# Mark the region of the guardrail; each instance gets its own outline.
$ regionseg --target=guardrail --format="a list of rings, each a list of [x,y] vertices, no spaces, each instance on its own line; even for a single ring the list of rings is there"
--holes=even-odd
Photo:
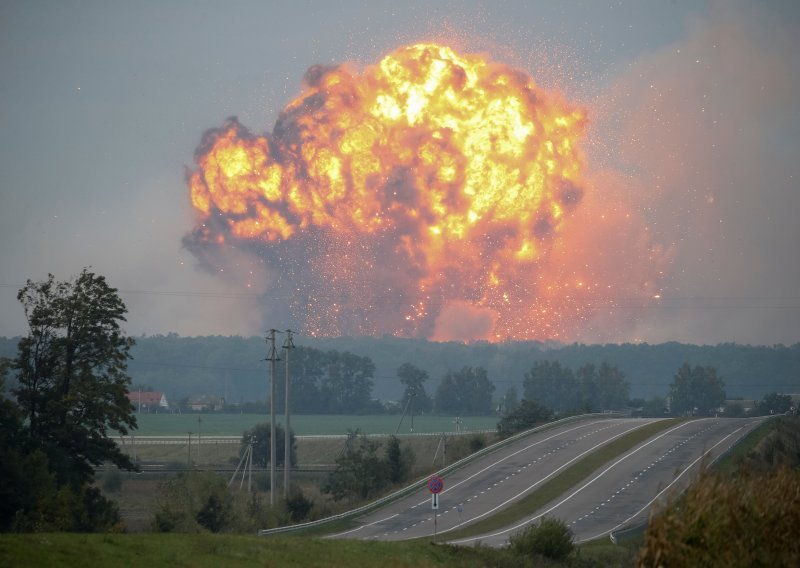
[[[342,513],[314,521],[280,527],[259,530],[257,534],[261,536],[265,536],[310,529],[318,527],[328,523],[343,520],[360,516],[382,506],[407,495],[426,486],[429,475],[398,491],[361,507]],[[533,428],[500,441],[435,472],[435,475],[443,476],[462,467],[470,462],[494,452],[524,437],[571,422],[592,418],[612,418],[620,416],[620,413],[595,413],[568,417]]]
[[[189,435],[150,436],[120,435],[113,438],[118,445],[178,445],[188,443]],[[200,435],[201,444],[217,443],[222,444],[240,444],[243,436],[217,435],[210,435],[206,436]],[[332,439],[346,439],[348,434],[314,434],[310,435],[296,435],[295,440]],[[463,430],[456,432],[448,432],[447,436],[461,436],[484,433],[494,433],[496,430],[486,430],[477,429],[473,430]],[[413,433],[397,434],[397,438],[416,437],[436,437],[441,436],[442,432],[424,432],[420,433]],[[364,434],[369,438],[384,438],[394,435],[387,433],[385,434]],[[198,438],[197,433],[192,433],[192,444],[196,444]]]
[[[610,541],[615,545],[640,535],[646,530],[649,521],[648,517],[625,526],[616,530],[612,530],[609,534]],[[752,433],[752,430],[739,436],[734,442],[718,455],[712,458],[706,467],[710,467],[726,456],[731,452],[746,438]],[[773,416],[768,416],[765,418],[770,418]]]

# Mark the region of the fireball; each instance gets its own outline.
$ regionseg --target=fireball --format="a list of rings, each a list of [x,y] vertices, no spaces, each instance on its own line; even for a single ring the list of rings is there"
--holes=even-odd
[[[215,250],[230,244],[253,252],[281,276],[274,286],[306,333],[314,335],[398,335],[449,339],[461,328],[466,338],[501,339],[558,338],[574,328],[585,315],[586,306],[570,300],[551,257],[584,196],[580,143],[586,122],[584,109],[538,87],[527,73],[475,54],[461,54],[443,45],[421,44],[402,47],[362,71],[345,66],[309,68],[303,93],[286,106],[270,134],[255,136],[234,118],[207,132],[195,154],[196,167],[188,175],[191,200],[200,220],[187,240],[194,250]]]

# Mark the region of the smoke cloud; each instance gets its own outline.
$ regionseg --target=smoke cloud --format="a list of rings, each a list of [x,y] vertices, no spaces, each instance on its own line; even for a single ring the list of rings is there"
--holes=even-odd
[[[361,72],[342,66],[314,66],[305,75],[306,91],[285,108],[270,135],[254,136],[234,118],[206,133],[196,153],[197,168],[188,174],[193,204],[201,220],[184,242],[208,266],[216,271],[218,255],[231,245],[251,252],[278,275],[269,294],[278,294],[304,332],[314,335],[393,335],[468,339],[547,338],[572,336],[593,317],[591,301],[607,296],[613,284],[578,250],[568,250],[585,196],[580,140],[585,122],[584,111],[555,93],[542,90],[523,72],[475,55],[461,55],[442,45],[420,44],[401,48]]]
[[[584,140],[585,112],[555,94],[537,90],[530,107],[575,119],[575,136],[567,135],[557,174],[545,181],[542,199],[518,193],[517,184],[504,179],[472,228],[468,221],[477,201],[465,200],[466,174],[475,157],[464,153],[455,131],[413,122],[366,146],[389,154],[392,160],[359,177],[354,162],[369,158],[356,153],[327,154],[326,143],[335,142],[339,149],[365,143],[347,136],[373,136],[376,130],[367,118],[354,111],[377,77],[345,66],[314,66],[305,74],[306,92],[284,110],[269,136],[254,136],[234,119],[208,133],[198,149],[198,169],[190,173],[195,208],[202,213],[199,224],[183,241],[207,267],[217,272],[230,246],[250,256],[250,270],[268,271],[269,314],[281,313],[311,335],[404,335],[446,340],[558,339],[572,341],[734,341],[761,343],[795,337],[800,271],[792,260],[800,234],[792,218],[800,206],[797,184],[798,122],[794,109],[800,90],[794,29],[769,7],[716,3],[707,14],[694,16],[685,39],[637,58],[587,106],[588,129]],[[208,156],[245,141],[246,168]],[[493,73],[518,86],[533,84],[523,73],[491,62]],[[458,92],[467,84],[464,65],[449,67],[448,84]],[[414,107],[408,100],[396,109],[379,97],[387,116],[410,116]],[[249,199],[230,179],[258,188],[259,199]],[[544,137],[526,147],[527,157],[548,146]],[[214,179],[223,179],[225,192],[213,190]],[[491,172],[480,183],[489,187],[496,178]],[[448,236],[438,245],[432,235],[437,231]]]
[[[640,214],[647,231],[667,255],[661,301],[637,314],[635,330],[615,338],[654,341],[723,342],[764,343],[797,340],[797,292],[800,288],[800,270],[795,259],[800,232],[792,219],[800,208],[800,193],[797,189],[800,121],[795,109],[800,92],[800,66],[797,59],[797,20],[766,4],[744,6],[723,1],[713,4],[709,14],[692,20],[686,39],[640,58],[615,82],[597,106],[605,112],[592,135],[617,145],[610,160],[596,187],[616,187]],[[624,269],[635,269],[638,264],[630,262]]]

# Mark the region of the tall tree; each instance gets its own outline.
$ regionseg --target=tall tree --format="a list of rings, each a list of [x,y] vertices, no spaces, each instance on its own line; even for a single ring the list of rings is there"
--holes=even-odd
[[[267,467],[270,461],[271,429],[270,423],[266,422],[257,424],[250,429],[244,432],[242,438],[240,445],[241,453],[243,453],[249,444],[253,443],[253,462],[260,467]],[[285,450],[285,428],[281,425],[276,423],[276,466],[281,466],[284,464]],[[295,466],[297,461],[296,450],[296,441],[294,432],[290,430],[290,466]]]
[[[674,377],[670,386],[671,412],[676,415],[691,414],[711,414],[724,403],[725,397],[724,383],[713,367],[694,366],[684,363]]]
[[[93,478],[93,466],[109,461],[121,468],[133,469],[134,465],[109,436],[111,430],[125,434],[137,424],[127,393],[131,380],[126,371],[133,340],[125,335],[120,326],[127,311],[116,290],[107,283],[104,277],[84,269],[74,280],[59,282],[51,275],[41,283],[28,280],[17,296],[23,306],[29,327],[29,334],[20,340],[14,367],[17,373],[18,386],[14,391],[26,422],[29,435],[33,442],[47,454],[51,469],[60,481],[80,486]]]
[[[387,464],[378,454],[380,443],[369,439],[357,430],[348,432],[347,449],[336,460],[336,470],[329,477],[325,485],[324,491],[333,495],[335,500],[347,498],[363,499],[373,496],[387,484],[389,477],[387,473]]]
[[[402,482],[408,477],[413,461],[413,455],[408,452],[404,452],[399,439],[393,435],[388,440],[385,452],[386,473],[389,480],[394,484]]]
[[[511,384],[513,385],[509,386],[503,399],[502,406],[502,414],[507,415],[514,411],[519,405],[519,401],[517,389],[516,385]]]
[[[601,409],[600,399],[598,391],[597,370],[594,364],[585,364],[577,369],[575,374],[579,387],[581,395],[582,405],[587,411],[591,411]]]
[[[597,373],[597,386],[596,391],[598,399],[598,410],[618,410],[624,408],[628,401],[629,390],[630,386],[625,377],[625,375],[616,365],[612,366],[603,361]]]
[[[299,346],[291,353],[290,372],[291,387],[290,391],[292,413],[305,414],[324,413],[328,411],[323,397],[321,393],[321,385],[325,375],[325,353],[317,349]],[[282,402],[284,398],[284,382],[279,380],[276,385],[276,400],[279,412],[283,411]]]
[[[781,414],[789,411],[792,407],[792,397],[789,395],[782,395],[774,392],[765,395],[761,401],[757,403],[757,409],[760,414]]]
[[[495,389],[494,385],[488,378],[486,369],[480,367],[464,367],[459,371],[449,371],[444,377],[436,391],[436,412],[466,415],[488,415],[492,413],[492,395]]]
[[[329,405],[329,412],[336,413],[346,413],[367,412],[370,406],[375,366],[368,357],[361,357],[348,352],[330,351],[328,355],[327,366],[327,378],[322,387],[322,395]]]
[[[581,401],[579,386],[571,369],[563,366],[557,361],[539,361],[525,375],[523,383],[523,398],[536,401],[540,404],[557,412],[579,409]]]
[[[425,389],[424,384],[429,378],[427,372],[409,363],[405,363],[397,369],[397,375],[405,388],[401,402],[401,407],[405,408],[411,398],[413,397],[413,410],[426,412],[431,410],[432,406],[432,401]]]

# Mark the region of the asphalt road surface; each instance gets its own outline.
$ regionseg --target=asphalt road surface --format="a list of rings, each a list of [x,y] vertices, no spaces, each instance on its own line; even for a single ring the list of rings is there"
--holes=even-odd
[[[649,419],[596,419],[574,422],[528,436],[487,455],[446,476],[437,511],[432,510],[430,492],[424,488],[358,519],[359,527],[330,536],[334,538],[397,540],[436,536],[436,541],[470,545],[479,542],[493,546],[503,546],[512,534],[545,515],[565,520],[580,541],[606,536],[613,531],[645,519],[654,501],[683,488],[702,464],[721,454],[759,423],[759,419],[732,419],[709,418],[689,421],[670,428],[601,467],[572,489],[542,509],[509,527],[473,538],[449,541],[447,533],[485,518],[525,496],[599,447],[653,421]]]
[[[560,519],[571,528],[578,542],[609,536],[614,531],[645,521],[651,507],[655,502],[684,489],[704,463],[709,463],[728,449],[764,419],[707,418],[689,421],[670,428],[601,467],[574,488],[531,516],[511,526],[480,537],[451,541],[455,544],[472,544],[479,541],[490,546],[501,546],[507,543],[509,536],[545,515]]]
[[[651,419],[591,419],[571,423],[537,433],[516,441],[469,464],[445,477],[443,490],[439,496],[439,507],[434,518],[429,491],[425,488],[358,519],[359,527],[331,536],[337,538],[400,540],[437,535],[438,539],[445,539],[448,532],[484,518],[530,493],[598,447],[649,423]]]

